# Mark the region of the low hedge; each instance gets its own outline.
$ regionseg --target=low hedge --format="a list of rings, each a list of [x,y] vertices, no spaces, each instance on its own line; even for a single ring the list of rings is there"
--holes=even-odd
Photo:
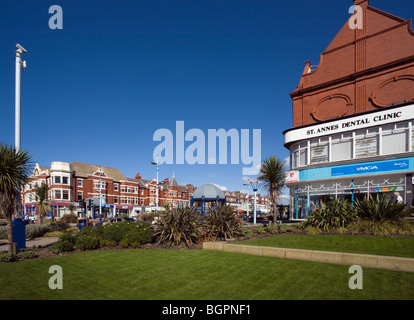
[[[25,226],[26,228],[26,238],[28,239],[32,239],[44,236],[47,233],[57,231],[62,231],[67,229],[70,227],[69,224],[65,223],[57,222],[52,222],[54,223],[36,224],[29,224]],[[7,239],[7,227],[5,226],[0,226],[0,239]]]
[[[112,246],[121,245],[124,247],[139,247],[144,244],[151,243],[153,240],[154,232],[150,224],[145,222],[119,222],[97,227],[86,226],[75,235],[69,234],[65,234],[60,237],[58,242],[51,246],[51,250],[55,253],[68,252],[75,249],[84,250],[93,250],[98,248],[101,246]]]

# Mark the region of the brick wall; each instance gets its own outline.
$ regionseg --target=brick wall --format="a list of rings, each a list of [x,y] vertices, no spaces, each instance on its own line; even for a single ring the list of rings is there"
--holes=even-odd
[[[363,8],[363,28],[352,30],[347,22],[331,42],[322,54],[318,67],[310,72],[311,63],[307,61],[298,86],[291,94],[293,113],[293,127],[297,127],[334,119],[404,103],[414,99],[414,33],[411,28],[411,20],[405,20],[369,6],[369,1],[355,1]]]

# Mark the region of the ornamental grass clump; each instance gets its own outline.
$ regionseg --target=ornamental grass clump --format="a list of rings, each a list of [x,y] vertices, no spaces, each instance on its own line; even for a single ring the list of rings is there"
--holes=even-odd
[[[180,207],[176,208],[170,208],[160,213],[158,217],[154,221],[154,226],[155,236],[157,240],[157,244],[162,244],[179,246],[184,245],[188,247],[197,245],[202,238],[203,232],[201,216],[191,207]]]
[[[410,209],[405,203],[401,202],[402,203],[397,202],[391,197],[387,196],[383,196],[377,195],[375,199],[370,195],[368,199],[360,200],[356,199],[356,204],[358,216],[363,220],[367,220],[376,222],[391,221],[400,221],[406,216],[410,215]]]
[[[414,226],[404,220],[404,217],[409,215],[411,209],[404,203],[398,203],[388,196],[377,195],[375,199],[370,195],[368,199],[360,200],[356,200],[356,209],[359,219],[348,227],[348,231],[354,234],[363,234],[384,236],[397,235],[414,235]]]
[[[309,229],[312,230],[316,229],[325,232],[333,232],[339,229],[347,228],[350,224],[358,220],[358,217],[356,212],[356,208],[346,200],[340,200],[336,199],[332,202],[327,204],[321,203],[320,207],[314,212],[305,220],[304,225],[305,229]]]
[[[206,214],[203,225],[206,239],[211,240],[226,240],[230,238],[239,237],[244,235],[244,232],[242,228],[242,222],[237,216],[234,211],[234,207],[227,205],[219,205],[221,206],[211,208]]]

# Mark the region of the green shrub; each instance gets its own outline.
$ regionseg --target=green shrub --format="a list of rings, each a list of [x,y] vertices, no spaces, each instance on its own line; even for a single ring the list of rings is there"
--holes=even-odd
[[[85,236],[94,236],[99,239],[103,238],[102,233],[102,227],[100,226],[101,227],[84,226],[76,235],[76,237]]]
[[[315,228],[319,229],[324,232],[330,232],[334,231],[339,228],[346,228],[350,224],[358,219],[356,212],[355,207],[346,200],[340,200],[336,199],[332,202],[327,204],[321,203],[321,206],[314,212],[305,220],[304,225],[305,229],[310,228]]]
[[[68,223],[60,222],[53,222],[49,224],[49,229],[50,227],[51,231],[62,231],[68,229],[70,227]]]
[[[289,225],[281,224],[279,225],[278,226],[278,231],[281,233],[285,233],[291,231],[292,231],[292,229]],[[275,225],[273,224],[272,224],[273,226]]]
[[[99,228],[102,235],[102,238],[106,240],[113,241],[116,243],[120,242],[124,236],[124,235],[128,230],[128,225],[126,225],[130,222],[114,222],[116,223],[111,223],[103,226],[97,227]]]
[[[69,242],[73,244],[75,244],[76,240],[76,236],[72,235],[74,234],[66,233],[68,234],[63,234],[59,237],[59,241],[57,242]]]
[[[181,207],[177,208],[171,208],[160,213],[159,217],[155,219],[154,229],[155,231],[155,235],[158,244],[178,245],[194,246],[201,240],[203,232],[201,218],[199,214],[195,212],[194,208],[188,207]]]
[[[78,218],[76,214],[72,213],[68,214],[63,215],[61,219],[60,218],[60,222],[67,223],[76,223],[78,222]]]
[[[361,201],[357,199],[356,202],[357,212],[359,217],[364,220],[380,222],[385,220],[390,221],[399,221],[410,214],[412,208],[408,208],[405,203],[399,203],[395,201],[389,196],[383,196],[378,194],[375,200],[370,194],[369,199],[365,199]]]
[[[221,205],[216,208],[210,208],[209,212],[206,215],[204,220],[203,227],[205,231],[205,235],[207,239],[214,240],[226,240],[233,237],[238,237],[243,235],[242,226],[241,220],[237,216],[234,212],[234,207],[227,205]]]
[[[73,235],[68,233],[66,234],[62,234],[59,238],[58,242],[54,243],[50,248],[50,250],[54,253],[56,253],[69,252],[74,250],[74,246],[76,242],[76,237]]]
[[[25,251],[21,251],[16,254],[17,258],[22,259],[31,259],[36,257],[36,251],[34,250],[23,250]]]
[[[75,246],[77,249],[84,250],[93,250],[98,248],[99,246],[99,240],[96,236],[90,235],[82,235],[77,237],[76,238]]]
[[[100,245],[103,246],[115,246],[118,244],[115,241],[111,240],[101,239],[100,241]]]
[[[347,229],[347,231],[353,234],[360,234],[380,236],[390,236],[394,235],[407,236],[414,235],[414,226],[409,223],[405,221],[393,221],[389,220],[377,221],[372,221],[364,219],[351,224]]]
[[[61,241],[54,243],[50,248],[50,250],[54,253],[56,253],[69,252],[74,250],[74,244],[68,241]]]
[[[8,253],[4,254],[1,254],[0,257],[0,262],[13,262],[18,261],[18,259],[17,255]]]
[[[5,226],[0,226],[0,239],[7,239],[8,235],[7,237],[7,227]]]
[[[45,237],[58,237],[62,235],[63,233],[63,231],[51,231],[53,232],[48,232],[43,235]]]
[[[53,228],[51,224],[28,224],[30,225],[26,225],[26,238],[31,239],[41,237],[45,234],[49,232],[55,231]]]
[[[36,224],[30,224],[26,225],[26,238],[31,239],[42,237],[47,233],[58,231],[63,231],[69,228],[69,225],[65,223],[53,222],[54,223]]]
[[[153,237],[154,233],[153,229],[150,224],[143,222],[136,223],[130,223],[128,231],[124,235],[120,243],[124,246],[140,247],[141,245],[146,244],[152,242]]]

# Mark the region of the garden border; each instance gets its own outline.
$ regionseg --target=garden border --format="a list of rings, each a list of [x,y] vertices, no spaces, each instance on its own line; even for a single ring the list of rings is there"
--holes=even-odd
[[[203,242],[203,250],[211,250],[247,254],[272,257],[310,261],[346,265],[358,265],[362,267],[385,269],[389,270],[410,272],[414,272],[414,258],[410,258],[389,256],[351,253],[311,250],[286,248],[259,246],[232,244],[224,242]]]

